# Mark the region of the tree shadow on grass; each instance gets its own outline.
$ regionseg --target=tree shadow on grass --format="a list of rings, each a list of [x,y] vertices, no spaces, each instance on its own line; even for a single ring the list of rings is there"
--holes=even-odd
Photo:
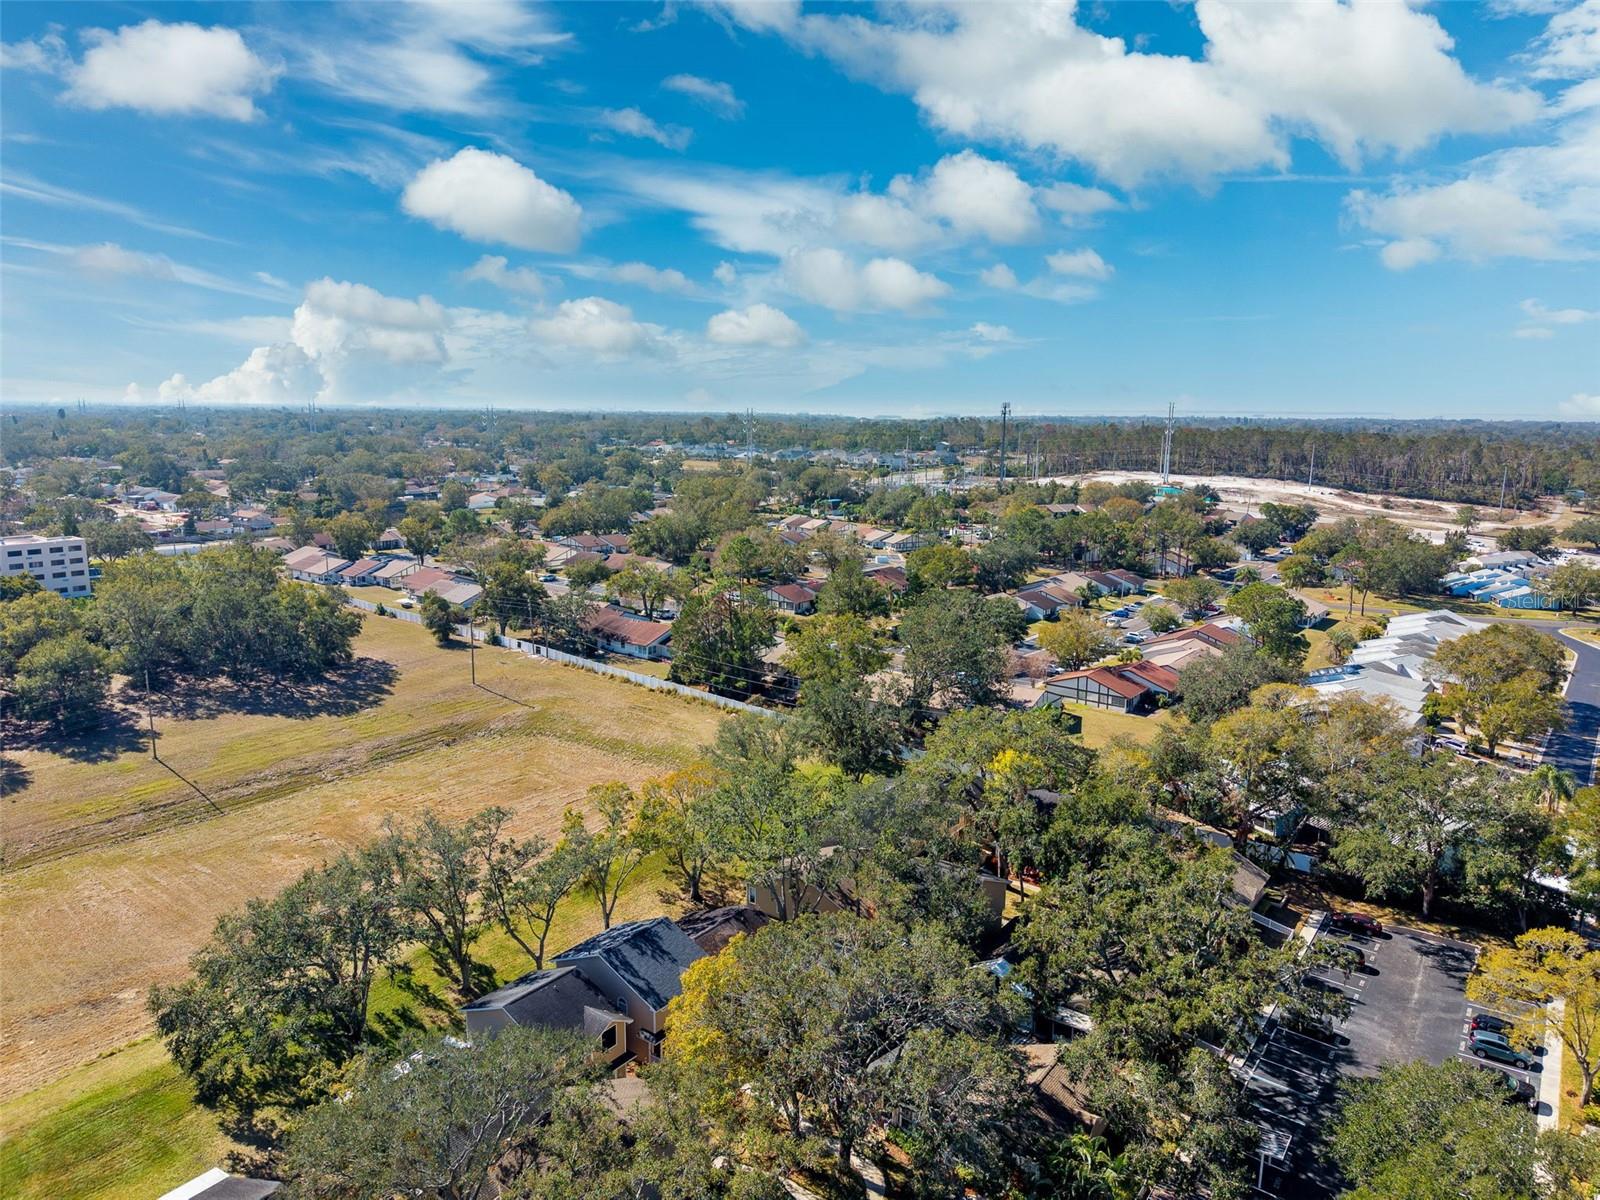
[[[61,733],[45,723],[20,721],[8,716],[0,721],[0,736],[8,748],[14,750],[34,750],[62,757],[76,762],[95,763],[110,761],[126,753],[146,748],[145,734],[140,727],[139,714],[119,705],[111,705],[104,710],[98,726],[69,734]],[[0,794],[12,795],[12,782],[1,775]],[[21,777],[17,791],[29,783],[28,773],[16,765]]]
[[[12,758],[0,755],[0,798],[14,797],[27,789],[32,784],[32,775],[23,764]]]
[[[258,679],[236,680],[227,677],[201,680],[182,678],[156,688],[150,700],[159,725],[160,718],[198,720],[230,715],[261,715],[308,719],[317,717],[353,715],[378,704],[390,696],[399,673],[397,668],[386,660],[363,657],[314,681]],[[144,705],[143,691],[132,685],[123,693],[127,702],[139,709]]]

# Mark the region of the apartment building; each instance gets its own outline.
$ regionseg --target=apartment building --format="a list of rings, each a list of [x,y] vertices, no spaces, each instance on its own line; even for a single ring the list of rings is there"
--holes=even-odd
[[[9,576],[29,574],[43,587],[68,597],[86,597],[91,593],[90,570],[84,540],[77,536],[46,537],[34,534],[0,536],[0,575]]]

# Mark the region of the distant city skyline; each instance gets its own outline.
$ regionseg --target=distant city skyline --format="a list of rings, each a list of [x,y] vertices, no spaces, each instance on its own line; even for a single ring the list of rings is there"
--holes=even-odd
[[[1508,0],[1417,8],[1395,3],[971,4],[908,9],[769,2],[531,5],[486,3],[232,5],[6,4],[0,90],[4,145],[0,399],[13,403],[171,403],[840,414],[877,417],[988,416],[1006,399],[1019,417],[1180,417],[1600,420],[1600,0]]]

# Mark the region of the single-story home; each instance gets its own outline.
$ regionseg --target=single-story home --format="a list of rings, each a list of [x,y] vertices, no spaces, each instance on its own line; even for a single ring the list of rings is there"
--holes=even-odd
[[[421,564],[418,560],[407,558],[389,558],[371,572],[373,582],[378,585],[391,588],[398,587],[403,579],[421,568]]]
[[[763,589],[763,594],[779,611],[799,615],[809,614],[814,611],[818,589],[805,580],[804,581],[772,585]]]
[[[1131,713],[1145,711],[1155,706],[1159,698],[1176,694],[1179,689],[1178,673],[1170,668],[1143,662],[1093,667],[1064,673],[1046,680],[1045,691],[1058,703],[1067,702]]]
[[[1086,577],[1103,591],[1120,596],[1125,596],[1144,592],[1146,588],[1146,579],[1132,572],[1121,568],[1105,571],[1091,571],[1085,573]]]
[[[363,557],[348,565],[339,572],[339,583],[348,586],[366,586],[375,583],[373,572],[383,565],[387,560],[369,557]]]
[[[1046,580],[1019,588],[1005,596],[1015,601],[1031,621],[1053,618],[1063,609],[1083,606],[1083,599],[1073,591],[1052,580]]]
[[[660,660],[670,657],[669,643],[672,627],[670,623],[643,619],[612,604],[592,608],[582,621],[584,630],[600,649],[648,660]]]
[[[1168,666],[1177,672],[1200,657],[1218,656],[1242,640],[1242,636],[1237,630],[1211,622],[1174,631],[1151,638],[1140,645],[1142,660],[1145,664]]]
[[[391,526],[385,529],[372,543],[373,548],[380,551],[395,550],[404,548],[405,542],[403,537],[396,528]]]
[[[286,555],[282,561],[291,578],[305,582],[322,583],[340,583],[339,574],[351,562],[334,553],[330,553],[316,546],[304,546]]]
[[[886,587],[894,594],[902,594],[907,590],[909,583],[905,568],[897,566],[881,566],[864,571],[866,577]]]
[[[577,551],[585,551],[606,557],[614,553],[627,553],[632,549],[629,534],[584,534],[562,535],[551,540],[558,545]]]

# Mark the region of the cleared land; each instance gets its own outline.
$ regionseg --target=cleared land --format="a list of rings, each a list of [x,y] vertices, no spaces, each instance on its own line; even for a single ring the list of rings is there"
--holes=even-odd
[[[468,683],[465,647],[441,650],[415,625],[368,617],[349,684],[315,696],[237,694],[194,701],[186,717],[156,715],[161,763],[153,762],[127,730],[70,758],[34,749],[11,755],[20,767],[4,798],[7,862],[0,889],[0,1099],[18,1097],[147,1032],[144,996],[150,984],[177,978],[220,914],[277,888],[333,852],[372,836],[390,813],[402,817],[427,807],[458,817],[494,802],[513,809],[515,833],[550,832],[593,783],[617,779],[636,781],[683,764],[715,731],[719,710],[591,674],[499,651],[478,651],[478,689]],[[174,770],[210,797],[203,800]]]
[[[1418,530],[1440,534],[1460,528],[1454,520],[1460,503],[1374,493],[1363,493],[1286,481],[1229,476],[1171,475],[1171,483],[1183,487],[1201,483],[1214,488],[1226,506],[1254,509],[1265,503],[1294,504],[1310,503],[1316,506],[1325,518],[1384,516]],[[1569,520],[1565,505],[1556,501],[1549,512],[1507,512],[1507,519],[1500,521],[1498,510],[1480,507],[1481,523],[1474,532],[1487,538],[1506,528],[1549,524],[1564,525]],[[1114,484],[1158,477],[1158,472],[1105,471],[1083,476],[1081,480],[1095,479]],[[1061,476],[1060,482],[1074,482],[1074,477]]]

